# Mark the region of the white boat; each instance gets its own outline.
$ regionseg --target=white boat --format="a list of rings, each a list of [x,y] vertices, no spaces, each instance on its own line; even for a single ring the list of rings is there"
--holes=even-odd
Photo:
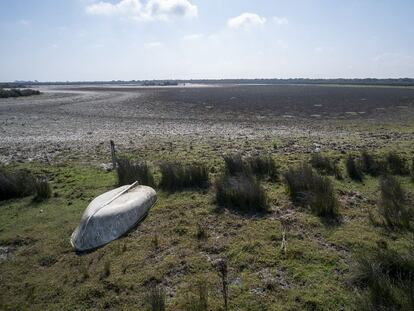
[[[97,197],[89,204],[82,217],[79,225],[72,234],[70,242],[77,251],[83,251],[93,249],[106,244],[120,237],[132,228],[147,214],[149,209],[156,203],[156,194],[155,190],[147,186],[139,185],[135,184],[120,187],[105,193]]]

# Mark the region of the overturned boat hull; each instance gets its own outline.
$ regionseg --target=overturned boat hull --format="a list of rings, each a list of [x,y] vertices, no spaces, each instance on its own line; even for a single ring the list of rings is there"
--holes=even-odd
[[[134,185],[123,186],[105,193],[95,198],[89,205],[82,216],[80,224],[73,233],[70,240],[73,247],[78,251],[84,251],[96,248],[106,244],[120,237],[132,228],[147,214],[149,209],[156,203],[156,191],[150,187],[132,184]]]

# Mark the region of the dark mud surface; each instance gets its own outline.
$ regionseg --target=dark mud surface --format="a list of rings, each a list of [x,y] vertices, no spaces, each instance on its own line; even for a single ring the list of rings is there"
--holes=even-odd
[[[156,141],[181,140],[186,139],[190,141],[251,139],[303,137],[315,136],[339,139],[352,137],[379,145],[382,140],[412,140],[414,136],[410,131],[401,134],[398,130],[381,129],[382,124],[394,124],[398,126],[409,126],[414,124],[414,89],[386,87],[353,87],[286,85],[233,85],[212,87],[163,87],[159,88],[94,86],[88,87],[41,87],[42,95],[15,99],[0,99],[0,161],[4,163],[37,160],[51,161],[57,156],[75,152],[81,154],[106,152],[108,140],[113,139],[124,148],[134,148]],[[373,131],[366,131],[367,126],[376,127]]]

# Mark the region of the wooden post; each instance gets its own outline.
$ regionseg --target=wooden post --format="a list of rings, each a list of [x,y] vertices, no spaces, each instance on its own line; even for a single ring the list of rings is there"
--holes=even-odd
[[[116,169],[117,165],[117,160],[116,155],[115,144],[113,140],[110,140],[111,153],[112,161],[112,165],[113,169]]]

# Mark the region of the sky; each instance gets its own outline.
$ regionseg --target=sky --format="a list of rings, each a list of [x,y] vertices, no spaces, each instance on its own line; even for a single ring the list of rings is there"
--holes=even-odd
[[[28,80],[49,81],[89,81],[167,79],[279,78],[385,78],[414,77],[414,0],[181,0],[0,0],[0,81]]]

